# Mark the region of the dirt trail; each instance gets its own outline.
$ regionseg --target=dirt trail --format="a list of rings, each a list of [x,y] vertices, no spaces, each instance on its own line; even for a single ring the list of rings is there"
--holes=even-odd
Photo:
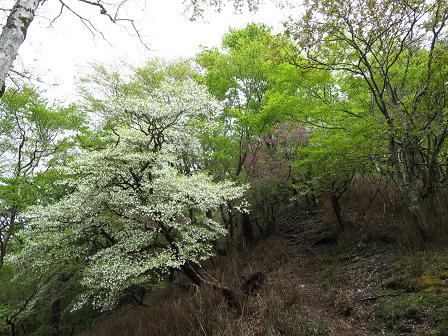
[[[278,228],[293,248],[299,286],[299,290],[305,314],[304,319],[312,325],[318,324],[325,327],[325,335],[350,336],[360,336],[385,335],[386,331],[379,327],[381,323],[375,320],[374,307],[375,300],[379,297],[391,294],[383,288],[382,284],[390,275],[394,261],[394,247],[389,244],[361,244],[349,251],[343,250],[337,243],[334,232],[323,224],[322,211],[307,211],[309,212],[291,213],[285,214],[278,222]]]

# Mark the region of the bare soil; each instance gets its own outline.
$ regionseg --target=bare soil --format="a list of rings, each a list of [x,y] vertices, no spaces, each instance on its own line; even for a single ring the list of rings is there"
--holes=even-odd
[[[297,285],[304,308],[305,316],[300,316],[312,324],[318,323],[325,326],[327,335],[349,336],[382,335],[388,334],[382,322],[376,319],[374,306],[377,299],[397,294],[392,291],[385,289],[383,285],[392,274],[399,250],[394,244],[377,242],[360,243],[350,249],[341,246],[336,239],[336,228],[323,223],[323,216],[322,211],[312,211],[296,213],[292,212],[281,217],[278,224],[279,230],[293,249],[295,266],[299,283]]]

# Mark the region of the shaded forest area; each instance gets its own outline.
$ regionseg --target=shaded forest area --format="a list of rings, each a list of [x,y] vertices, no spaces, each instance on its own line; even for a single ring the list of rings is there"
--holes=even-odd
[[[445,0],[343,1],[308,0],[303,17],[286,21],[283,33],[276,34],[262,23],[228,31],[219,48],[202,48],[194,59],[171,62],[152,58],[143,68],[130,67],[117,72],[99,64],[80,80],[82,103],[69,105],[46,101],[36,87],[6,88],[0,103],[0,335],[433,335],[448,336],[448,187],[448,44],[447,35],[448,5]]]

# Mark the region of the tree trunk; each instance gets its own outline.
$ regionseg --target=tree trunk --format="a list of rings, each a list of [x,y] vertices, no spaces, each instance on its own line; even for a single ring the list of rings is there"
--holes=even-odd
[[[26,38],[27,31],[30,24],[34,18],[35,12],[40,4],[41,0],[17,0],[8,17],[6,23],[0,35],[0,98],[4,90],[6,78],[18,53],[19,48]]]
[[[405,195],[405,200],[407,204],[407,210],[411,220],[412,224],[417,230],[424,243],[427,243],[427,239],[424,227],[422,222],[420,219],[421,207],[420,209],[419,194],[416,184],[416,181],[410,181],[408,177],[404,177],[404,184],[403,191]]]
[[[186,262],[181,268],[182,272],[186,275],[191,282],[193,284],[197,286],[201,286],[203,282],[199,274],[200,274],[200,269],[196,265],[189,262]]]
[[[341,214],[341,208],[338,197],[337,198],[336,194],[333,192],[330,193],[331,197],[331,201],[332,205],[337,221],[338,224],[342,231],[345,231],[343,222]]]
[[[403,128],[404,130],[402,142],[402,151],[404,166],[401,172],[400,181],[401,187],[404,194],[407,207],[407,210],[413,225],[418,231],[424,243],[426,243],[427,239],[423,225],[420,219],[421,209],[420,207],[418,185],[417,184],[418,180],[415,173],[416,169],[414,159],[415,145],[411,136],[408,123],[404,123]]]
[[[199,287],[204,285],[208,285],[215,289],[220,291],[223,296],[225,302],[229,308],[239,315],[242,313],[242,307],[237,295],[233,290],[221,284],[215,279],[202,269],[199,265],[189,262],[187,262],[181,267],[182,271],[189,279],[193,284]]]
[[[244,241],[246,245],[250,245],[254,240],[254,235],[252,222],[249,214],[247,213],[243,213],[243,226],[242,226]]]
[[[425,178],[425,196],[432,195],[436,193],[437,189],[437,185],[439,180],[438,159],[438,155],[440,154],[441,144],[440,147],[436,145],[436,147],[431,154],[431,156],[428,164],[427,165],[427,172]]]
[[[188,261],[181,266],[181,271],[189,278],[190,282],[198,287],[200,287],[205,284],[210,286],[215,289],[220,290],[227,305],[231,309],[238,314],[241,314],[242,310],[242,306],[233,290],[226,287],[221,284],[214,278],[202,269],[200,265],[190,261]],[[165,238],[171,246],[176,254],[180,253],[178,249],[174,242],[174,238],[165,230],[161,231]]]
[[[53,302],[51,306],[51,324],[53,328],[52,336],[56,336],[60,335],[60,328],[61,308],[61,300],[58,296]]]
[[[16,336],[17,334],[16,335],[15,323],[14,319],[7,319],[6,323],[9,325],[10,329],[10,336]]]
[[[7,248],[9,241],[13,235],[14,233],[14,228],[16,220],[17,214],[17,207],[13,206],[11,209],[9,217],[9,221],[8,225],[5,229],[6,231],[3,238],[0,238],[0,270],[3,266],[4,262],[5,255],[6,257]]]

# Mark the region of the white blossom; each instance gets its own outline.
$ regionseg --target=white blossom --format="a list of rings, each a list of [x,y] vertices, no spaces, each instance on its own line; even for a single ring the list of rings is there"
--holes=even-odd
[[[202,156],[201,147],[197,138],[197,130],[193,127],[195,120],[212,120],[221,107],[202,87],[191,81],[176,83],[167,81],[147,97],[130,97],[117,99],[107,102],[108,110],[122,119],[122,124],[108,139],[106,148],[94,151],[85,151],[69,167],[61,167],[62,171],[73,176],[68,183],[77,190],[57,203],[46,207],[37,207],[30,214],[32,230],[23,233],[28,242],[18,256],[12,257],[22,271],[47,272],[56,264],[75,263],[81,266],[81,284],[86,288],[74,309],[88,303],[99,309],[110,309],[127,290],[134,286],[158,286],[169,269],[178,269],[187,261],[199,262],[213,255],[212,243],[227,232],[219,222],[209,217],[210,212],[229,201],[242,198],[246,188],[229,182],[215,182],[206,173],[197,169],[200,165],[185,167],[184,160],[186,155],[199,161]]]

